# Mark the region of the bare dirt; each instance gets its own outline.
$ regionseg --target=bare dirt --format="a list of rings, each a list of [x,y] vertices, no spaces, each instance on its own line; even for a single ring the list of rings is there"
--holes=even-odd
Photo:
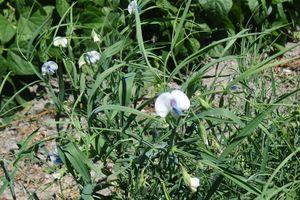
[[[13,189],[17,199],[27,199],[34,196],[38,197],[40,199],[78,199],[79,195],[79,189],[76,185],[76,183],[72,176],[67,174],[61,177],[59,173],[60,167],[47,158],[49,154],[56,153],[56,147],[54,139],[57,133],[55,119],[55,110],[54,106],[51,102],[50,97],[47,95],[42,98],[33,100],[26,105],[24,109],[16,114],[13,120],[10,124],[3,125],[0,134],[0,141],[2,141],[2,145],[0,145],[0,159],[4,161],[4,165],[0,170],[0,178],[1,176],[0,187],[4,184],[5,176],[4,167],[11,176],[15,168],[17,170],[14,179]],[[20,157],[20,145],[33,133],[35,133],[32,139],[30,139],[29,144],[25,147],[38,143],[40,148],[36,154],[29,155],[25,154],[26,156],[21,158],[17,163],[13,163],[16,158]],[[0,200],[9,199],[13,199],[9,187],[7,187],[4,193],[1,195]]]

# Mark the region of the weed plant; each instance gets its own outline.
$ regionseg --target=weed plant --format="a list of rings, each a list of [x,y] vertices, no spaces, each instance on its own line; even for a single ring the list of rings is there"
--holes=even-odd
[[[57,135],[37,142],[30,141],[40,130],[34,132],[20,144],[14,161],[1,160],[1,165],[6,175],[2,180],[0,195],[8,187],[14,197],[14,176],[18,169],[18,163],[26,158],[36,159],[35,154],[45,142],[52,140],[56,142],[58,154],[62,164],[52,172],[59,171],[60,176],[71,173],[80,189],[82,199],[101,199],[105,197],[99,191],[112,185],[114,191],[110,195],[110,199],[297,199],[300,193],[299,148],[300,127],[299,84],[289,91],[285,90],[281,79],[276,78],[272,68],[299,58],[278,61],[278,58],[295,47],[285,48],[272,54],[271,42],[273,33],[282,29],[282,25],[264,29],[260,32],[253,32],[246,28],[225,38],[203,46],[193,42],[198,31],[188,25],[193,22],[195,26],[202,25],[193,21],[189,15],[192,1],[189,0],[177,10],[176,16],[168,22],[171,28],[164,32],[164,41],[156,40],[157,35],[147,39],[144,27],[149,28],[149,24],[160,24],[155,21],[143,20],[143,16],[157,7],[147,7],[149,1],[141,2],[131,15],[123,13],[128,11],[112,12],[115,8],[103,7],[101,20],[97,18],[93,19],[92,7],[88,6],[86,12],[81,15],[75,12],[76,3],[69,5],[62,5],[58,11],[61,18],[58,24],[47,29],[36,29],[40,37],[33,42],[35,51],[43,62],[53,59],[58,65],[58,70],[52,75],[42,75],[41,71],[33,66],[33,53],[27,52],[27,64],[46,85],[56,109]],[[154,102],[159,94],[173,89],[170,85],[178,86],[190,99],[191,107],[180,116],[170,114],[165,118],[158,117],[154,110]],[[67,47],[55,47],[51,41],[57,36],[65,36],[67,40]],[[95,50],[101,54],[100,59],[93,63],[86,57],[86,53]],[[196,191],[192,190],[188,181],[188,176],[199,178],[200,184]],[[189,43],[197,44],[187,51],[180,51],[180,46]],[[38,198],[40,191],[30,191],[27,198]],[[59,91],[54,90],[50,80],[58,79]],[[207,71],[216,68],[220,69],[211,77],[207,77]],[[1,106],[0,115],[4,117],[7,103]],[[6,75],[0,87],[1,92],[10,74]],[[5,166],[13,162],[13,171],[8,171]],[[79,67],[78,63],[82,55],[84,64]],[[72,102],[66,99],[71,96],[75,98]],[[299,81],[299,77],[295,77],[295,81]],[[208,84],[203,83],[209,78]]]

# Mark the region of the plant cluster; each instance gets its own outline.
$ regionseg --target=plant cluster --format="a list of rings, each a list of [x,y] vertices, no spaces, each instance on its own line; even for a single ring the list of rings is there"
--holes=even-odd
[[[295,198],[300,191],[299,169],[299,109],[298,100],[299,85],[291,91],[277,91],[281,82],[275,78],[272,68],[300,57],[273,62],[279,57],[296,46],[281,48],[263,59],[260,54],[273,52],[270,43],[279,44],[290,34],[286,31],[295,26],[299,16],[297,0],[247,1],[222,0],[176,1],[161,0],[155,1],[120,1],[116,0],[102,1],[79,0],[73,3],[66,0],[58,0],[54,2],[17,0],[13,1],[1,1],[0,30],[1,50],[0,60],[1,92],[5,83],[15,84],[10,75],[33,75],[45,84],[56,108],[57,136],[50,138],[57,143],[57,152],[48,156],[57,166],[53,172],[59,171],[58,180],[67,173],[71,173],[80,188],[81,199],[103,198],[99,191],[108,187],[114,188],[111,199],[222,199],[235,198],[250,199]],[[32,157],[47,140],[29,143],[38,130],[21,142],[13,164],[15,172],[21,159]],[[17,92],[0,106],[0,116],[10,113],[9,102],[21,92]],[[221,72],[216,71],[209,85],[202,84],[209,69],[222,67]],[[13,171],[10,179],[3,177],[0,193],[9,187],[13,193]],[[238,63],[232,73],[223,75],[222,71],[232,67],[225,63],[234,60]],[[50,82],[55,79],[59,83],[57,91]],[[220,77],[226,81],[218,84]],[[31,85],[25,85],[20,91],[24,90]],[[31,196],[39,196],[33,191]],[[70,95],[74,100],[68,102]]]

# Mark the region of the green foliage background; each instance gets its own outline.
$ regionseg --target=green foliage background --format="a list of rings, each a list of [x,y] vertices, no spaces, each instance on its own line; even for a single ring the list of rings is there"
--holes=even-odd
[[[128,16],[125,10],[129,2],[125,1],[77,1],[72,10],[72,22],[69,18],[67,11],[72,3],[65,0],[60,0],[52,2],[42,1],[28,1],[24,0],[8,1],[1,1],[0,30],[1,45],[0,49],[1,57],[1,76],[11,70],[15,75],[34,75],[33,66],[37,69],[40,64],[53,56],[58,56],[50,44],[54,35],[63,34],[80,38],[89,37],[93,29],[101,34],[104,45],[109,46],[120,40],[121,37],[126,38],[125,44],[135,42],[134,32],[132,32],[132,18]],[[176,46],[174,50],[175,56],[180,58],[190,54],[212,42],[235,34],[248,27],[253,31],[259,31],[276,26],[282,25],[285,27],[272,32],[272,41],[276,38],[275,43],[282,45],[286,42],[289,30],[294,29],[299,22],[300,3],[295,0],[277,0],[267,1],[245,0],[241,1],[223,0],[201,0],[192,2],[187,15],[187,20],[184,26],[189,33],[180,32],[177,40],[184,40],[184,34],[189,34],[188,40],[185,40]],[[167,45],[159,45],[163,43],[168,43],[171,39],[174,21],[178,15],[178,11],[184,7],[185,2],[179,1],[157,0],[159,1],[141,1],[141,8],[147,7],[148,11],[142,16],[144,35],[144,41],[156,40],[155,47],[165,47],[155,50],[164,56]],[[74,55],[78,56],[78,49],[92,49],[96,45],[84,40],[74,41]],[[210,55],[219,57],[223,46],[218,46]],[[107,38],[114,33],[114,38]],[[72,23],[72,28],[68,25]]]

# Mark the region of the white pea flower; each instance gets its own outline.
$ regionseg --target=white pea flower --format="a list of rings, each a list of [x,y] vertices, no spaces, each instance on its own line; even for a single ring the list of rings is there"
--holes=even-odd
[[[170,111],[173,111],[175,115],[179,116],[180,114],[181,116],[182,111],[188,110],[190,106],[190,101],[189,99],[182,91],[178,90],[173,90],[171,93],[167,92],[163,93],[159,95],[155,102],[155,110],[158,116],[159,115],[161,117],[166,117]]]
[[[197,191],[197,187],[199,187],[200,183],[199,179],[196,177],[190,177],[189,182],[189,186],[192,192],[196,192]]]
[[[67,46],[67,38],[63,37],[58,37],[60,36],[56,37],[53,39],[53,45],[57,47],[61,47],[66,48]]]
[[[181,165],[183,175],[183,179],[185,183],[190,189],[192,192],[196,192],[198,187],[199,187],[200,183],[200,182],[199,178],[195,177],[191,177],[188,173],[186,169],[182,166]]]
[[[92,37],[94,42],[100,42],[101,41],[98,34],[93,30],[92,31],[91,35]]]
[[[99,59],[100,61],[100,58],[101,54],[99,52],[95,51],[91,51],[89,52],[88,52],[84,54],[80,57],[78,62],[79,66],[80,67],[86,64],[90,64],[89,65],[96,63]]]
[[[128,6],[128,10],[129,14],[131,14],[135,12],[135,9],[138,9],[139,12],[139,8],[137,3],[136,0],[134,0],[130,2]]]
[[[58,179],[58,180],[62,178],[62,176],[60,172],[56,172],[52,174],[52,176],[54,179]]]
[[[83,54],[79,59],[78,62],[79,68],[80,68],[84,65],[86,65],[85,59]]]
[[[43,75],[50,74],[48,75],[53,75],[58,68],[58,66],[56,62],[52,61],[47,61],[49,62],[46,62],[42,65],[41,70]]]

